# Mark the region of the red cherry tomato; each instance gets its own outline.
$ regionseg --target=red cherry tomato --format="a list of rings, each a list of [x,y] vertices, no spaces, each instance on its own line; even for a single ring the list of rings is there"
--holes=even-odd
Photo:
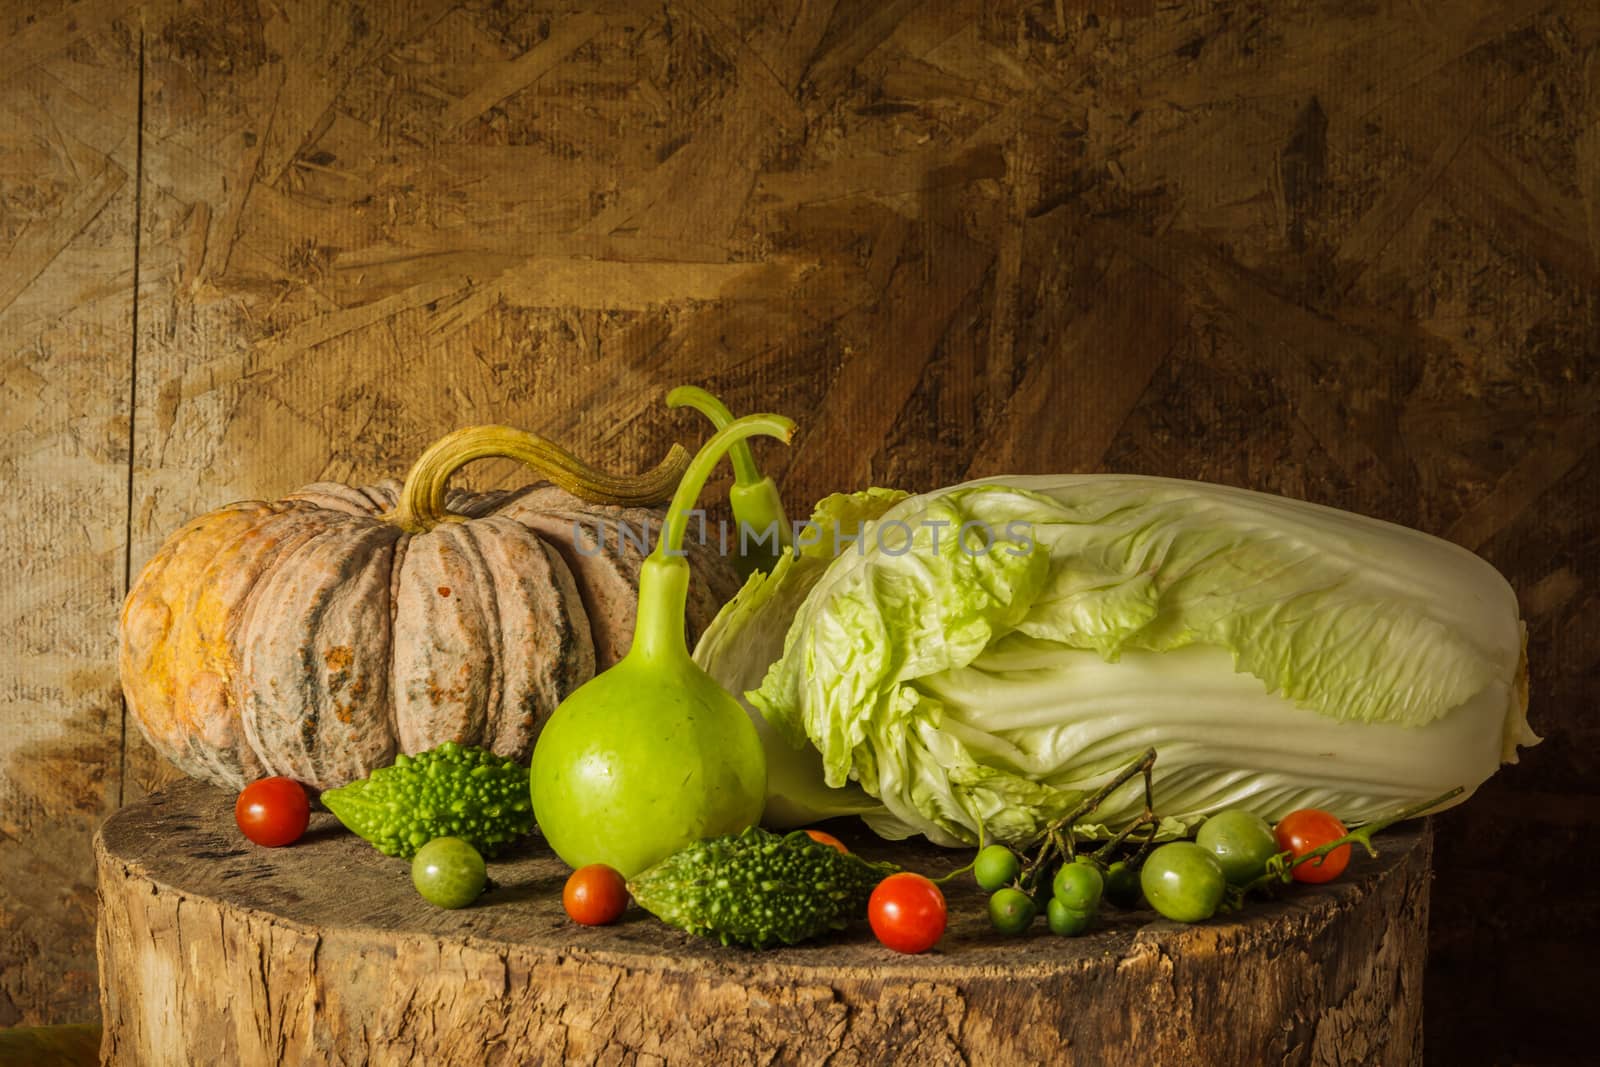
[[[868,915],[871,926],[880,943],[901,953],[922,953],[935,945],[946,929],[946,902],[938,886],[924,876],[910,872],[901,872],[889,876],[879,883],[869,898]]]
[[[1344,824],[1330,813],[1317,809],[1302,809],[1283,816],[1273,831],[1279,850],[1291,852],[1293,860],[1344,836],[1348,831]],[[1305,883],[1324,883],[1334,880],[1347,868],[1352,846],[1345,845],[1318,859],[1294,866],[1291,873],[1294,880]]]
[[[824,831],[813,829],[808,829],[804,832],[815,841],[832,847],[844,854],[849,854],[849,850],[838,838]]]
[[[568,878],[563,891],[563,904],[569,917],[583,925],[608,925],[618,920],[625,911],[628,901],[628,894],[623,876],[616,870],[604,864],[591,864],[578,869]]]
[[[293,779],[277,776],[258,780],[247,785],[237,798],[235,808],[236,823],[245,836],[255,843],[267,847],[277,847],[291,844],[302,836],[309,822],[309,800],[303,787]]]

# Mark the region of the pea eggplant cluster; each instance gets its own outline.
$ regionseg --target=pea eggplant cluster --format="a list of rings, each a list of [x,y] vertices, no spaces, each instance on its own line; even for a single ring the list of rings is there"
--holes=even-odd
[[[1313,884],[1333,881],[1345,871],[1356,843],[1375,855],[1371,836],[1396,822],[1421,814],[1453,797],[1452,792],[1350,831],[1336,816],[1319,809],[1299,809],[1273,823],[1244,809],[1227,809],[1206,819],[1194,838],[1155,845],[1151,838],[1122,858],[1110,859],[1123,846],[1121,838],[1093,853],[1074,854],[1054,868],[1048,880],[1039,876],[1049,861],[1049,846],[1028,863],[1002,844],[982,848],[971,866],[976,883],[990,893],[988,911],[993,928],[1003,935],[1019,935],[1030,927],[1042,907],[1052,934],[1074,937],[1092,928],[1103,898],[1123,908],[1145,904],[1169,920],[1193,924],[1242,907],[1248,895],[1294,881]]]

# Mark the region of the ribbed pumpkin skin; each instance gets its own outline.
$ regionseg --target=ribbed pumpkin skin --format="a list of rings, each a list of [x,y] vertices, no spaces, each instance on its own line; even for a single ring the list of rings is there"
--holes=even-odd
[[[187,774],[234,790],[264,774],[284,774],[321,789],[342,785],[391,762],[396,752],[418,752],[452,739],[526,762],[540,727],[566,695],[624,653],[631,641],[639,551],[614,535],[617,521],[660,528],[658,510],[590,505],[554,487],[480,494],[451,492],[449,509],[468,518],[412,535],[381,517],[396,504],[399,484],[389,481],[361,489],[320,482],[279,501],[237,503],[195,519],[172,536],[144,568],[126,600],[122,614],[120,668],[127,704],[151,744]],[[691,641],[738,586],[728,564],[713,552],[697,548],[690,551],[697,578],[688,613]],[[610,523],[604,549],[593,556],[575,550],[572,539],[592,540],[599,522]]]
[[[558,550],[579,581],[579,587],[594,639],[597,670],[603,670],[621,659],[632,645],[640,569],[646,556],[637,539],[647,525],[652,537],[660,531],[663,510],[584,503],[555,487],[535,488],[505,502],[501,513],[533,529]],[[742,585],[727,560],[709,544],[701,545],[692,539],[685,547],[695,578],[690,588],[686,607],[688,643],[690,648],[721,607]],[[632,536],[619,533],[626,528]]]

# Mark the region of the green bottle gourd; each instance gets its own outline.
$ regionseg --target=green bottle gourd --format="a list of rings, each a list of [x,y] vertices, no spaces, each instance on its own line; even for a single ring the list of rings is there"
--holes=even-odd
[[[734,567],[740,578],[746,580],[756,571],[771,573],[778,560],[792,546],[792,535],[778,490],[772,477],[761,475],[748,441],[740,440],[729,446],[728,457],[734,470],[734,482],[729,491],[730,506],[736,525]],[[670,391],[665,401],[670,408],[688,407],[701,413],[720,431],[735,421],[730,411],[719,399],[705,390],[694,386],[680,386]]]
[[[602,862],[630,878],[692,841],[738,832],[760,820],[765,796],[766,764],[760,740],[744,709],[690,658],[684,637],[685,607],[690,571],[682,549],[688,515],[714,466],[734,443],[759,435],[790,439],[794,422],[778,415],[751,415],[717,432],[698,452],[677,487],[658,544],[641,566],[635,636],[625,657],[568,696],[545,725],[536,744],[531,767],[531,793],[535,819],[553,851],[572,868]]]

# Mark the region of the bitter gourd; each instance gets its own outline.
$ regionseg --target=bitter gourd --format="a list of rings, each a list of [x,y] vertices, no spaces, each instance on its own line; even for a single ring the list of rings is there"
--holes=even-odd
[[[534,828],[527,767],[480,748],[448,742],[420,754],[398,756],[392,766],[374,771],[368,778],[321,793],[321,800],[343,824],[385,854],[409,858],[432,839],[448,836],[462,838],[487,857]]]
[[[738,944],[759,948],[800,942],[843,927],[853,918],[864,917],[870,893],[881,879],[896,869],[893,865],[871,863],[816,841],[800,830],[783,836],[753,826],[737,834],[711,838],[688,845],[636,876],[627,886],[635,902],[664,921],[692,933],[716,937],[725,945]]]

